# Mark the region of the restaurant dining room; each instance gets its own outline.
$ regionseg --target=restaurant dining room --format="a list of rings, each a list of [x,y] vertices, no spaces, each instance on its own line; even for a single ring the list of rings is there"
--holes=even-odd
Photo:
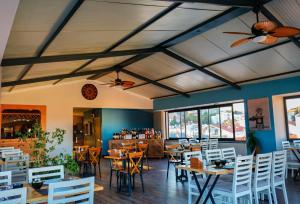
[[[300,0],[58,0],[0,0],[0,193],[0,204],[72,203],[105,204],[183,204],[299,204],[300,194]]]

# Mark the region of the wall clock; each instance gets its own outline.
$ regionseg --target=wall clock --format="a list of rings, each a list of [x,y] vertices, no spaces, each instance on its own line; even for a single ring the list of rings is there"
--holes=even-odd
[[[91,84],[86,84],[82,87],[81,92],[82,94],[85,99],[89,100],[93,100],[97,97],[98,93],[98,91],[95,85]]]

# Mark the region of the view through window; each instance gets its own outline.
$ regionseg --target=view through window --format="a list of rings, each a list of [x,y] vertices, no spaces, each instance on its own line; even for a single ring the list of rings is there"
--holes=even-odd
[[[200,133],[202,138],[213,138],[233,140],[241,141],[245,141],[246,138],[245,117],[244,103],[235,103],[233,104],[221,105],[217,106],[205,107],[198,109],[184,111],[170,112],[168,114],[169,138],[199,138]],[[198,118],[201,120],[198,122]]]
[[[287,131],[288,139],[300,139],[300,96],[296,96],[298,97],[293,97],[285,98],[285,110],[287,127]]]

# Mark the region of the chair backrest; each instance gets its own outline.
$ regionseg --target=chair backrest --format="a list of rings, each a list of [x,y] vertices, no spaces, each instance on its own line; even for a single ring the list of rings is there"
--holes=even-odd
[[[28,183],[32,183],[34,179],[39,179],[43,181],[47,180],[58,179],[63,179],[64,177],[64,167],[63,165],[59,165],[57,166],[53,166],[36,168],[32,168],[28,169]]]
[[[184,155],[184,162],[187,166],[188,165],[190,164],[190,160],[193,156],[193,158],[195,157],[200,159],[201,161],[202,159],[202,155],[201,151],[195,151],[191,152],[185,152]]]
[[[100,160],[101,150],[100,146],[99,148],[89,148],[89,159],[92,164],[98,164]]]
[[[12,173],[11,171],[3,171],[5,172],[0,172],[0,186],[11,185]]]
[[[178,143],[182,145],[188,143],[188,140],[186,139],[180,139],[179,138]]]
[[[272,165],[271,180],[272,184],[277,183],[284,182],[285,180],[286,161],[286,150],[281,150],[283,151],[277,151],[273,152]]]
[[[189,142],[191,144],[198,144],[199,142],[199,140],[195,139],[190,139]]]
[[[213,150],[214,149],[218,149],[218,139],[210,139],[209,142],[209,149]]]
[[[207,149],[208,151],[208,139],[201,139],[200,141],[201,149],[204,153]]]
[[[231,148],[225,148],[221,149],[222,154],[222,158],[226,160],[235,160],[236,156],[235,148],[233,147],[229,147]]]
[[[300,140],[294,140],[293,143],[294,146],[296,147],[300,147]]]
[[[257,154],[256,156],[256,160],[254,178],[254,187],[264,187],[269,186],[270,188],[271,169],[272,161],[272,153],[267,153],[263,154]]]
[[[252,185],[251,187],[252,174],[253,156],[251,155],[247,156],[242,156],[236,157],[235,166],[234,168],[233,183],[232,189],[234,194],[237,194],[241,192],[242,191],[251,191]]]
[[[131,168],[128,168],[128,173],[132,174],[130,175],[137,174],[142,174],[143,168],[143,152],[136,152],[134,153],[129,153],[128,156],[129,160],[128,161],[128,166]]]
[[[18,188],[14,189],[4,190],[0,191],[0,203],[3,204],[13,204],[11,203],[18,204],[26,204],[27,191],[26,187],[22,187],[24,188]]]
[[[84,203],[93,204],[94,198],[94,183],[95,178],[93,177],[87,177],[89,178],[75,179],[67,181],[57,182],[51,183],[49,184],[48,195],[48,203],[54,204],[61,203],[78,203],[76,202]]]
[[[291,146],[289,141],[282,141],[282,149],[285,150],[288,148],[292,147]]]
[[[19,149],[5,149],[7,150],[3,150],[1,153],[1,158],[5,158],[11,156],[19,156],[23,154],[23,152]]]
[[[220,149],[216,149],[212,150],[206,150],[205,152],[205,156],[208,164],[212,164],[210,163],[214,160],[221,160],[222,158],[222,154]]]
[[[2,152],[4,150],[13,150],[15,148],[13,147],[0,147],[0,152]]]
[[[9,156],[5,158],[4,167],[4,171],[11,171],[12,173],[12,183],[26,183],[27,181],[27,171],[29,167],[29,155],[27,154],[23,155],[17,156]]]

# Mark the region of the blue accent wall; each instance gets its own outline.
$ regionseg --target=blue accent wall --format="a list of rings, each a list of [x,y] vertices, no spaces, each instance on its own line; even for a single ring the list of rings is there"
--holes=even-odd
[[[230,87],[220,89],[197,93],[191,94],[191,98],[187,98],[183,96],[178,96],[158,99],[154,100],[154,110],[162,110],[178,108],[184,108],[184,107],[201,105],[217,103],[236,100],[244,100],[245,102],[246,118],[248,118],[247,109],[247,99],[253,99],[267,97],[269,98],[270,113],[271,125],[271,130],[257,131],[256,130],[255,134],[258,139],[262,149],[260,150],[263,152],[268,152],[272,151],[276,149],[276,142],[274,126],[274,121],[272,105],[272,96],[277,95],[289,93],[300,92],[300,76],[294,77],[263,82],[250,84],[242,85],[240,90]],[[248,131],[248,123],[246,120],[246,127]]]
[[[112,139],[113,133],[119,132],[123,128],[129,129],[136,128],[152,128],[153,126],[153,113],[148,111],[132,109],[101,109],[101,121],[102,119],[101,125],[102,135],[103,145],[103,149],[102,154],[105,155],[107,154],[108,146],[108,142]]]

